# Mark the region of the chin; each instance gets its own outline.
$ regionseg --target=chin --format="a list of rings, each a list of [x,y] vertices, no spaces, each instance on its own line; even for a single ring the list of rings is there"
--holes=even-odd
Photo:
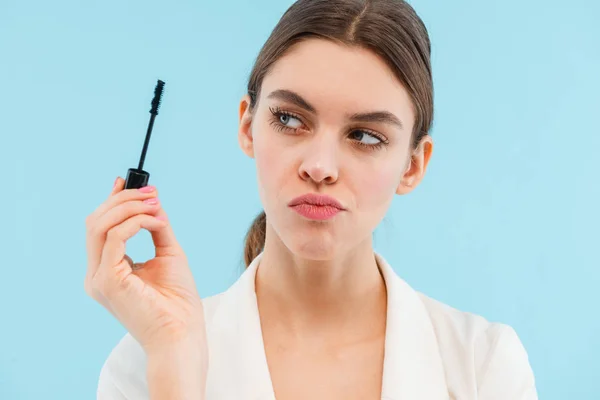
[[[316,237],[309,238],[298,238],[288,245],[288,247],[295,256],[305,259],[319,261],[324,261],[334,259],[340,250],[338,245],[335,244],[333,240]]]
[[[324,223],[320,221],[310,221],[302,219],[294,214],[294,218],[286,220],[281,226],[277,227],[273,226],[275,233],[280,241],[294,256],[308,260],[321,261],[331,260],[337,258],[347,247],[347,237],[340,237],[340,229],[334,225],[329,221]]]

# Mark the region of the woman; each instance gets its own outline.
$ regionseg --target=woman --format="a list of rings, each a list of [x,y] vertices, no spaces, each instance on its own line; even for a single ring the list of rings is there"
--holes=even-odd
[[[523,346],[512,328],[447,306],[412,290],[372,248],[372,233],[383,218],[395,194],[406,195],[422,181],[432,152],[432,140],[428,133],[434,116],[429,38],[425,26],[409,5],[401,0],[299,0],[283,16],[259,54],[249,80],[248,92],[240,102],[239,144],[244,153],[256,160],[260,196],[265,211],[256,218],[247,236],[245,254],[247,270],[226,292],[200,300],[184,253],[167,221],[155,188],[123,190],[123,179],[118,178],[111,195],[87,220],[89,264],[85,290],[121,321],[129,332],[109,355],[100,375],[98,399],[276,399],[511,399],[537,399],[534,378]],[[124,252],[126,240],[143,228],[152,232],[157,258],[136,265]]]

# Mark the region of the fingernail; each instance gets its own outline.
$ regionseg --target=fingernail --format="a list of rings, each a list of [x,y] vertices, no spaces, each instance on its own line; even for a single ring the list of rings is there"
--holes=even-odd
[[[113,187],[114,188],[116,187],[119,180],[119,178],[118,176],[114,182]]]
[[[154,198],[147,199],[142,202],[146,204],[153,205],[158,204],[158,198],[154,197]]]
[[[139,188],[139,191],[143,193],[150,193],[154,191],[155,189],[155,187],[150,185],[148,186],[144,186],[146,187]]]
[[[160,216],[156,216],[156,218],[163,221],[167,221],[167,217],[163,215],[158,215]]]

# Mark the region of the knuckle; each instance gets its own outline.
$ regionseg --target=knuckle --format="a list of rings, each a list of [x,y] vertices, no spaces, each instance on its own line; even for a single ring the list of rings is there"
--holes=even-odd
[[[125,238],[125,232],[130,231],[131,225],[138,226],[141,222],[146,216],[145,214],[135,213],[132,215],[126,212],[124,212],[125,217],[123,221],[107,230],[106,235],[106,240],[121,240]],[[134,204],[130,206],[134,209],[139,208]]]
[[[111,293],[111,289],[107,279],[103,274],[97,273],[91,280],[90,289],[92,293],[92,297],[96,298],[96,294],[99,294],[106,298],[109,298]]]
[[[137,214],[131,218],[132,223],[139,225],[141,221],[142,221],[149,216],[143,212],[139,212],[141,213]]]
[[[84,289],[88,296],[93,299],[97,300],[98,298],[97,293],[99,293],[98,288],[97,289],[98,284],[95,279],[88,277],[87,276],[84,282]]]
[[[119,226],[121,225],[118,225],[111,228],[107,231],[106,236],[107,240],[112,240],[119,239],[120,237],[120,231],[123,229]]]
[[[95,292],[102,293],[103,293],[104,286],[98,273],[90,279],[89,278],[89,282],[87,286],[87,290],[89,291],[91,296],[94,297]]]
[[[87,230],[90,230],[91,226],[92,228],[94,224],[94,219],[92,213],[85,218],[85,225]]]

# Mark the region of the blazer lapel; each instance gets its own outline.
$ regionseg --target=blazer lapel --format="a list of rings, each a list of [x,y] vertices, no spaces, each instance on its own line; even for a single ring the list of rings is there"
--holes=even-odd
[[[449,399],[442,360],[434,330],[427,311],[418,294],[404,281],[400,278],[382,256],[375,253],[376,259],[386,283],[388,297],[384,365],[382,392],[382,399],[398,400],[419,399],[436,400]]]
[[[212,320],[207,326],[207,336],[209,345],[209,371],[207,377],[207,399],[232,400],[275,400],[274,392],[267,363],[259,317],[255,289],[255,279],[257,267],[261,257],[262,253],[253,260],[253,261],[231,287],[223,293]]]
[[[234,284],[220,296],[220,300],[211,321],[207,326],[207,334],[209,342],[209,372],[207,378],[207,399],[222,399],[275,400],[274,393],[265,353],[255,290],[255,276],[261,258],[262,252],[253,261]],[[383,257],[375,253],[376,260],[386,282],[388,301],[382,393],[382,400],[410,400],[417,399],[440,400],[449,398],[444,371],[433,327],[426,310],[417,293],[399,277]]]

